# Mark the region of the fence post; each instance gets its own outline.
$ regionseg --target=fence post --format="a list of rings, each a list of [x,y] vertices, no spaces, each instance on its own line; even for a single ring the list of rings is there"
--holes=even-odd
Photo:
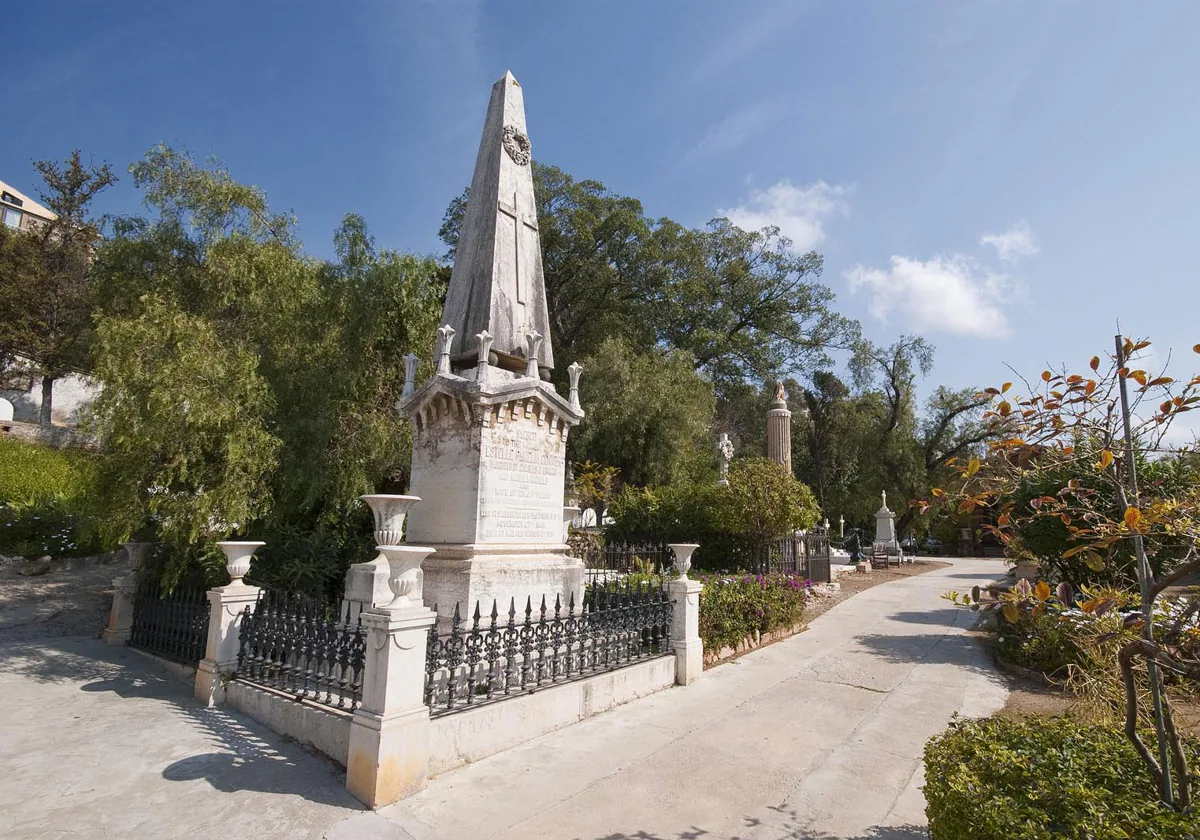
[[[671,645],[676,657],[676,684],[687,685],[695,681],[703,672],[703,645],[699,635],[699,602],[702,583],[688,579],[687,573],[690,568],[692,554],[699,546],[695,544],[668,544],[675,557],[675,567],[680,573],[677,579],[669,581],[667,585],[669,595],[674,603],[670,631]]]
[[[149,542],[130,541],[122,543],[130,562],[129,572],[113,580],[114,591],[108,624],[102,633],[102,639],[109,644],[122,645],[128,642],[132,628],[134,601],[138,573],[146,556],[154,544]]]
[[[435,612],[423,606],[420,564],[434,549],[403,545],[382,545],[378,549],[388,558],[390,573],[388,583],[394,597],[390,603],[364,610],[360,616],[367,635],[361,707],[355,712],[351,725],[347,764],[347,790],[373,810],[387,805],[424,787],[427,774],[431,712],[424,702],[428,634],[438,619]]]
[[[253,608],[262,590],[258,587],[245,584],[242,579],[249,571],[254,552],[265,544],[261,542],[228,541],[216,543],[228,557],[226,567],[231,579],[229,584],[209,590],[207,594],[210,605],[210,613],[205,658],[198,663],[194,686],[195,698],[208,707],[224,704],[225,694],[225,682],[236,666],[239,649],[239,633],[246,606]]]

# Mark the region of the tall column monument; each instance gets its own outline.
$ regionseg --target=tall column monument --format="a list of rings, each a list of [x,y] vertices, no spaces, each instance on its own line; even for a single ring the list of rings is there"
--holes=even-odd
[[[439,332],[436,375],[416,389],[410,379],[398,408],[412,420],[414,443],[410,492],[424,499],[409,515],[407,541],[436,548],[424,565],[424,602],[447,614],[457,602],[466,616],[479,599],[486,611],[494,597],[503,612],[514,598],[519,611],[531,596],[536,610],[543,595],[552,609],[556,596],[582,595],[582,561],[569,556],[562,531],[567,433],[584,417],[578,398],[579,364],[570,365],[570,398],[561,397],[548,380],[553,364],[531,165],[531,145],[526,129],[522,89],[510,72],[493,87]]]
[[[787,396],[782,382],[777,382],[776,395],[767,414],[767,457],[786,467],[790,474],[792,470],[791,453],[791,413],[787,406]]]

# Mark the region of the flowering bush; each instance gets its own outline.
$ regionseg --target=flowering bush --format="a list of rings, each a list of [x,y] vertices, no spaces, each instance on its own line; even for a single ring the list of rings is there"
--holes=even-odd
[[[715,651],[727,646],[734,647],[746,638],[797,624],[801,619],[813,582],[797,575],[780,574],[758,575],[740,573],[731,575],[702,574],[694,577],[703,584],[700,600],[699,630],[705,649]]]

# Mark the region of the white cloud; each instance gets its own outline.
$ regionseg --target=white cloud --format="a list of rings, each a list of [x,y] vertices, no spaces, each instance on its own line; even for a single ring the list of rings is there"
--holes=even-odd
[[[892,255],[889,269],[867,268],[859,264],[845,273],[852,294],[863,288],[870,294],[869,311],[882,322],[894,317],[905,330],[921,332],[942,332],[988,338],[1005,336],[1011,331],[1001,305],[1006,299],[1023,292],[1020,283],[1010,276],[990,272],[964,255],[939,255],[927,261]]]
[[[849,207],[846,197],[849,191],[845,186],[828,184],[819,180],[808,185],[796,186],[788,180],[782,180],[763,190],[755,190],[746,201],[733,208],[717,210],[718,215],[728,217],[732,223],[745,230],[754,231],[769,225],[777,225],[784,236],[792,240],[794,249],[807,252],[825,240],[825,222],[831,217],[848,213]]]
[[[994,246],[1000,259],[1010,263],[1015,263],[1021,258],[1031,256],[1039,252],[1040,248],[1034,241],[1033,234],[1027,222],[1022,220],[1014,224],[1007,230],[1000,234],[991,233],[983,235],[980,240],[980,244]]]

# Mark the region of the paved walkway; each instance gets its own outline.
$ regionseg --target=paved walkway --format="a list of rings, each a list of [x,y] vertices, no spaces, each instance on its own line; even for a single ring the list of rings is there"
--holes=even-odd
[[[941,592],[991,580],[1003,570],[997,561],[959,560],[953,567],[872,588],[832,608],[805,633],[708,672],[695,686],[660,693],[432,780],[425,792],[377,813],[366,812],[345,792],[341,770],[235,713],[202,709],[191,701],[188,687],[134,651],[79,637],[16,639],[0,624],[0,838],[168,838],[201,836],[346,840],[452,840],[541,837],[551,840],[837,838],[923,838],[919,759],[924,740],[942,729],[952,713],[986,714],[1001,706],[1005,691],[976,644],[962,634],[973,616],[940,600]]]
[[[926,836],[920,759],[925,740],[943,729],[954,712],[984,716],[1002,707],[1006,691],[977,642],[964,635],[976,616],[939,598],[948,588],[963,591],[997,578],[1004,570],[998,561],[963,559],[947,568],[872,588],[832,608],[806,632],[710,671],[691,688],[660,693],[432,780],[424,792],[380,812],[420,840],[547,837],[568,840],[717,840],[782,838],[914,838]]]

